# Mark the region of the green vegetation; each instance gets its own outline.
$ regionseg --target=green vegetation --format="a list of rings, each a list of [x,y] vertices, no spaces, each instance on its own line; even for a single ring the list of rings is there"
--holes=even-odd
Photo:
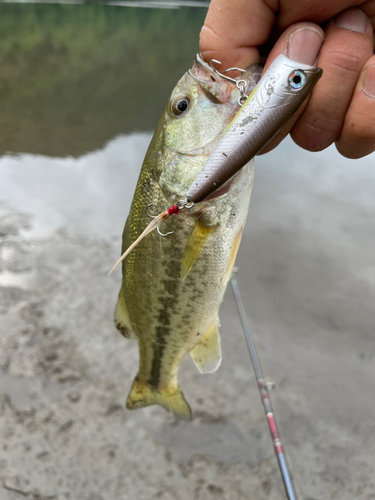
[[[191,65],[198,48],[198,36],[206,11],[202,9],[157,10],[100,6],[0,4],[0,155],[7,151],[41,153],[51,155],[78,155],[103,146],[106,141],[121,133],[128,133],[135,130],[152,130],[156,124],[170,92],[178,79]]]

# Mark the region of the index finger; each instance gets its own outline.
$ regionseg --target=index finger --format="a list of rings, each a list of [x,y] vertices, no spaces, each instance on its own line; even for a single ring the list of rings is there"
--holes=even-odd
[[[222,70],[232,66],[237,66],[246,68],[252,64],[259,62],[259,52],[258,47],[266,42],[271,32],[275,22],[275,14],[269,6],[262,0],[238,0],[234,2],[226,0],[212,0],[206,18],[205,23],[200,34],[200,49],[204,60],[209,61],[216,58],[223,63]]]

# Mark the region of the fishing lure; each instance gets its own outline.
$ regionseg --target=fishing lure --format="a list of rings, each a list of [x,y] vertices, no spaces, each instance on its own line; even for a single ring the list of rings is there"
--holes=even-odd
[[[161,223],[167,220],[170,216],[174,214],[178,214],[181,210],[186,209],[190,209],[195,205],[192,202],[188,203],[187,200],[180,200],[174,205],[168,209],[161,213],[156,216],[149,216],[153,219],[151,222],[136,240],[129,247],[123,254],[110,271],[108,275],[110,275],[127,256],[138,244],[142,239],[156,228],[161,236],[166,236],[172,233],[167,233],[167,235],[160,233],[159,228]],[[153,204],[146,206],[146,210],[148,208]]]
[[[297,110],[310,93],[322,74],[322,69],[298,63],[280,54],[272,63],[251,94],[243,103],[224,136],[218,143],[192,184],[186,196],[190,202],[198,203],[202,201],[228,181],[249,161],[259,153],[286,123]],[[241,81],[236,81],[238,87]]]

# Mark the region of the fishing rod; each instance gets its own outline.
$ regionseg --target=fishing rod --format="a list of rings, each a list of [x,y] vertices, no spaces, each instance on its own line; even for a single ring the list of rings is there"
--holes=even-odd
[[[287,461],[284,447],[281,441],[277,423],[272,406],[269,393],[269,389],[264,379],[256,349],[252,337],[237,281],[235,274],[239,268],[234,268],[231,278],[231,284],[234,295],[250,355],[256,377],[260,394],[274,446],[274,449],[281,473],[286,493],[288,500],[298,500],[289,467]]]

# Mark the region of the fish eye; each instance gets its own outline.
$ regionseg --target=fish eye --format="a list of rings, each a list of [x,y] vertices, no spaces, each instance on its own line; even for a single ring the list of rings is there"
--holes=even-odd
[[[289,84],[293,89],[297,89],[297,90],[303,87],[306,81],[306,76],[304,72],[300,70],[297,70],[292,72],[289,76],[288,80]]]
[[[171,106],[171,111],[175,116],[179,116],[186,112],[190,106],[190,98],[187,96],[178,96],[172,101]]]

